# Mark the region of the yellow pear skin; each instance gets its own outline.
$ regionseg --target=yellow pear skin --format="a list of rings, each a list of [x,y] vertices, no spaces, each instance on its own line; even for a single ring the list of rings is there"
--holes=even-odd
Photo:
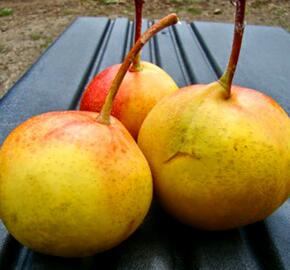
[[[22,244],[36,251],[47,254],[68,257],[81,257],[91,255],[114,247],[131,235],[142,222],[149,208],[152,197],[152,180],[149,166],[145,158],[135,142],[120,122],[111,116],[111,125],[102,125],[95,120],[98,114],[87,112],[69,112],[61,112],[47,113],[30,119],[19,126],[9,135],[2,146],[0,154],[0,207],[1,217],[9,232]]]
[[[209,85],[198,85],[187,87],[172,95],[165,98],[154,107],[145,120],[140,130],[138,144],[148,160],[151,167],[157,196],[166,210],[182,222],[198,228],[209,230],[224,230],[246,225],[264,219],[279,207],[288,197],[290,193],[290,120],[285,111],[271,98],[257,91],[236,86],[232,86],[231,98],[225,99],[225,89],[216,81]]]

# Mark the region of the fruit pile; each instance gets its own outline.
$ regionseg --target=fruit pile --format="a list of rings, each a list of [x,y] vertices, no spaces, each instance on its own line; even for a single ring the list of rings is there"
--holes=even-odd
[[[107,250],[119,244],[131,235],[142,222],[150,207],[153,191],[165,210],[182,222],[197,228],[209,230],[224,230],[242,226],[264,219],[279,207],[290,195],[290,121],[288,115],[274,100],[258,91],[232,85],[241,47],[244,28],[245,0],[236,0],[236,18],[232,52],[225,73],[219,80],[208,85],[193,85],[180,89],[165,71],[150,63],[141,61],[141,49],[154,34],[178,21],[176,14],[168,15],[152,26],[141,37],[142,10],[143,0],[135,0],[136,12],[135,43],[122,64],[109,67],[96,76],[88,86],[82,97],[79,111],[50,112],[31,118],[15,128],[5,140],[0,151],[0,216],[10,233],[21,243],[38,252],[62,257],[83,257]]]

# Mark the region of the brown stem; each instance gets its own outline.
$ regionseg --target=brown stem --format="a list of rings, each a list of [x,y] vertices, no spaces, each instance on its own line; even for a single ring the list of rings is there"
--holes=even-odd
[[[135,0],[135,44],[141,36],[142,30],[142,12],[143,8],[144,0]],[[134,60],[131,68],[130,71],[135,72],[141,71],[142,70],[141,63],[141,49],[140,51],[136,56]]]
[[[116,95],[125,75],[136,56],[148,40],[158,32],[165,28],[178,22],[178,18],[176,14],[172,13],[150,27],[138,40],[130,51],[126,57],[119,70],[115,78],[112,83],[108,94],[106,98],[105,102],[97,119],[98,122],[109,125],[110,123],[110,115],[112,108],[114,98]]]
[[[219,80],[220,84],[225,88],[226,92],[226,98],[230,98],[231,94],[231,89],[233,78],[234,77],[238,61],[241,48],[244,30],[245,27],[244,22],[246,4],[246,0],[236,0],[236,11],[235,24],[234,37],[233,41],[231,54],[227,68],[225,72],[221,78]]]

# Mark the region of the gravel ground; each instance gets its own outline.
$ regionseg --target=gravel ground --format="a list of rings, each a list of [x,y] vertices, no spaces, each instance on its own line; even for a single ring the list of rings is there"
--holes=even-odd
[[[133,18],[134,12],[133,0],[49,0],[45,1],[41,0],[0,0],[0,99],[16,81],[67,26],[78,16],[103,16],[116,17],[120,16]],[[154,19],[159,18],[170,12],[176,12],[182,20],[200,20],[232,22],[234,9],[228,0],[168,0],[162,1],[152,0],[145,3],[144,13],[144,17]],[[281,26],[290,31],[290,0],[248,0],[247,21],[250,24],[257,24]]]

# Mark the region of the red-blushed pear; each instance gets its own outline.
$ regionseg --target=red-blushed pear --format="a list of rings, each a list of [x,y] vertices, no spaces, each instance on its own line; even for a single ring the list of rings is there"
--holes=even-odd
[[[129,131],[136,140],[141,125],[148,113],[155,105],[155,104],[165,96],[178,90],[178,87],[171,77],[163,70],[157,66],[151,63],[141,61],[141,51],[134,60],[133,65],[127,73],[121,85],[113,104],[112,115],[119,119]],[[80,110],[100,112],[101,108],[113,79],[120,67],[120,65],[113,65],[100,72],[89,84],[82,96],[80,104]],[[141,34],[143,0],[135,0],[135,11],[136,15],[135,26],[135,41],[137,41]]]
[[[119,121],[110,115],[113,99],[124,76],[131,63],[132,59],[150,37],[165,27],[171,25],[177,21],[177,16],[173,14],[166,17],[147,31],[134,46],[123,63],[113,83],[101,113],[72,111],[46,113],[31,118],[14,129],[6,139],[3,144],[0,151],[0,209],[1,217],[8,230],[19,242],[36,251],[47,254],[68,257],[79,257],[91,255],[114,247],[131,235],[142,222],[150,206],[152,198],[152,178],[148,163],[131,135]]]
[[[138,143],[150,164],[153,176],[155,191],[161,203],[167,211],[182,222],[198,228],[209,230],[225,230],[256,222],[265,218],[278,208],[288,198],[290,191],[290,120],[285,111],[271,98],[255,90],[232,85],[232,81],[237,63],[240,50],[244,26],[245,0],[237,0],[236,5],[236,22],[232,53],[226,72],[219,81],[207,85],[189,86],[164,99],[154,107],[145,120],[140,130]]]

